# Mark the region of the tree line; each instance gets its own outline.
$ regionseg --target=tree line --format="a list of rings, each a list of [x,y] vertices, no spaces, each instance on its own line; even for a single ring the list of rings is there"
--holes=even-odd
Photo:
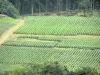
[[[34,13],[59,13],[57,14],[62,13],[67,13],[78,12],[83,11],[85,16],[87,12],[91,12],[92,15],[92,11],[96,10],[100,10],[100,0],[0,0],[0,14],[6,14],[10,16],[15,18],[18,14],[24,15],[22,14],[26,14],[30,15],[28,14],[34,15]]]
[[[67,12],[73,10],[71,11],[75,10],[79,10],[77,11],[82,10],[91,10],[92,11],[96,9],[97,10],[99,10],[100,8],[100,0],[9,0],[19,11],[21,14],[31,14],[35,13],[48,12],[64,12],[62,11]]]
[[[0,14],[4,14],[14,18],[18,18],[17,17],[19,14],[18,10],[16,9],[12,3],[7,0],[0,0]]]
[[[85,68],[78,69],[75,71],[71,71],[66,67],[68,66],[63,66],[61,65],[57,62],[48,62],[50,63],[40,64],[34,64],[36,65],[32,64],[27,64],[26,67],[24,65],[22,68],[18,68],[12,71],[6,71],[2,73],[0,73],[0,75],[100,75],[100,73],[94,68],[89,68],[83,67]]]

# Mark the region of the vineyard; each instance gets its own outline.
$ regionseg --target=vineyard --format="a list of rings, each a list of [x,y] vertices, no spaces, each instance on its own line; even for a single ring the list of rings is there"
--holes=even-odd
[[[99,61],[100,57],[100,51],[96,50],[92,51],[89,49],[85,50],[87,49],[81,49],[69,48],[65,49],[61,48],[42,48],[28,47],[8,46],[1,46],[0,49],[0,59],[1,59],[0,63],[1,67],[6,64],[13,65],[24,65],[32,63],[33,64],[39,64],[47,62],[52,61],[52,62],[57,61],[62,65],[67,65],[67,66],[70,70],[74,70],[78,68],[85,67],[91,67],[95,68],[99,70],[100,68],[99,64],[100,60]],[[3,69],[9,69],[6,67],[7,68],[2,67],[4,68],[0,68]],[[11,68],[11,67],[12,66],[8,67]]]
[[[39,16],[36,16],[32,17],[28,16],[24,25],[15,32],[15,33],[20,34],[31,34],[40,35],[38,34],[44,35],[48,35],[46,34],[53,35],[100,35],[100,26],[99,28],[100,24],[100,17],[94,17],[96,16],[88,17],[84,17],[72,16],[68,17],[62,16],[41,16],[43,17]]]
[[[58,62],[62,65],[66,65],[70,70],[75,70],[84,67],[89,67],[94,68],[100,72],[100,36],[99,38],[100,32],[100,26],[99,28],[100,22],[100,17],[78,17],[74,16],[74,17],[54,16],[41,16],[43,17],[36,16],[32,17],[29,16],[25,18],[25,24],[23,25],[11,35],[10,36],[0,47],[0,72],[7,70],[12,70],[19,67],[22,67],[29,64],[41,64],[47,62],[53,62],[57,61]]]
[[[67,38],[63,37],[61,39],[61,37],[59,38],[55,37],[50,37],[52,38],[48,37],[32,36],[18,36],[17,38],[13,40],[9,40],[2,44],[2,45],[7,46],[14,46],[25,47],[23,46],[28,47],[45,47],[50,48],[48,47],[56,48],[54,47],[59,48],[76,48],[91,49],[100,49],[100,38],[75,38],[65,37]]]

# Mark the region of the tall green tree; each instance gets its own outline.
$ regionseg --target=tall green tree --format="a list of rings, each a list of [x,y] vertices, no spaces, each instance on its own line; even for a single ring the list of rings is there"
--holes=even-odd
[[[91,6],[90,0],[80,0],[82,1],[78,1],[80,7],[83,11],[85,17],[86,15],[87,10],[90,10]]]
[[[84,11],[84,15],[85,15],[87,10],[92,10],[93,11],[95,9],[99,9],[100,7],[100,0],[8,0],[18,9],[20,9],[20,13],[23,14],[27,13],[28,14],[32,14],[32,16],[34,12],[35,13],[47,12],[45,13],[50,12],[58,12],[67,11],[70,10],[68,11],[72,10],[70,11],[76,10],[80,10],[80,9]],[[3,0],[0,0],[1,1]]]
[[[16,18],[19,14],[19,13],[15,7],[14,7],[12,3],[11,3],[7,0],[0,0],[0,13],[3,14],[7,15],[11,17]]]

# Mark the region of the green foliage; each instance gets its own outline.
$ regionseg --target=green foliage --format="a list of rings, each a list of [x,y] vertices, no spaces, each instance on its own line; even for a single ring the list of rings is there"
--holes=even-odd
[[[59,62],[55,62],[55,63],[52,64],[52,63],[45,65],[42,70],[41,75],[63,75],[63,69],[61,67],[58,63]]]
[[[19,13],[15,7],[9,2],[7,1],[9,0],[0,0],[0,12],[1,14],[5,14],[11,17],[16,18],[19,16]]]
[[[42,42],[43,41],[47,42],[45,41],[49,41],[48,43],[50,44],[49,42],[53,42],[57,42],[55,46],[55,47],[62,48],[76,48],[89,49],[100,49],[100,38],[88,38],[90,37],[84,38],[77,38],[73,37],[75,38],[69,37],[64,36],[66,37],[61,36],[63,37],[59,36],[61,37],[55,36],[19,36],[18,35],[17,40],[25,40],[29,41],[27,40],[35,41],[33,40],[37,41],[36,40],[40,42],[41,41]]]
[[[7,22],[14,24],[16,24],[17,23],[19,19],[14,19],[10,17],[7,16],[5,17],[0,18],[0,23],[9,23]]]
[[[44,64],[39,65],[41,64],[37,65],[38,64],[33,65],[29,65],[25,68],[18,68],[12,71],[5,71],[4,75],[6,74],[7,75],[64,75],[65,71],[64,67],[60,67],[62,66],[56,62],[52,63],[49,63],[47,64],[48,63]],[[67,75],[67,72],[66,73]],[[2,73],[2,75],[3,75],[3,74]]]
[[[75,75],[99,75],[99,74],[96,69],[92,68],[83,68],[75,73],[77,74]]]
[[[7,10],[7,15],[11,17],[16,18],[19,16],[18,10],[12,5],[10,5]]]
[[[91,7],[91,0],[82,0],[78,1],[79,6],[82,11],[83,9],[84,17],[89,16],[93,15],[92,14],[92,11],[89,10],[93,9]]]
[[[30,72],[25,68],[18,68],[12,71],[7,71],[3,74],[6,75],[32,75],[31,72]]]
[[[89,67],[87,66],[92,67],[98,69],[100,68],[99,63],[100,65],[100,50],[92,50],[86,49],[88,50],[82,49],[66,48],[67,49],[61,48],[47,48],[43,47],[45,48],[29,47],[21,47],[15,46],[17,47],[11,46],[0,46],[0,60],[1,58],[0,63],[1,63],[0,67],[1,71],[2,69],[6,69],[9,67],[1,67],[2,65],[7,66],[7,65],[11,64],[17,65],[18,64],[24,64],[24,65],[29,63],[38,64],[39,64],[50,61],[52,62],[57,61],[60,63],[62,64],[60,65],[66,65],[67,63],[67,67],[71,69],[72,70],[74,70],[81,67]],[[11,68],[10,65],[9,68]],[[4,64],[8,64],[6,65]]]
[[[75,69],[74,70],[81,67],[92,67],[98,69],[100,68],[99,63],[100,65],[100,49],[98,49],[91,50],[92,47],[98,47],[100,48],[100,44],[99,44],[100,39],[99,38],[95,38],[87,37],[87,38],[82,36],[81,38],[70,37],[62,36],[44,36],[38,35],[34,36],[28,35],[29,36],[23,35],[17,36],[19,38],[14,38],[14,40],[10,40],[5,42],[4,45],[0,46],[0,61],[1,65],[0,66],[1,70],[6,68],[7,69],[9,67],[3,67],[2,65],[6,66],[5,65],[5,64],[9,65],[14,64],[14,65],[19,64],[24,64],[24,65],[33,63],[34,64],[40,64],[49,61],[53,61],[51,62],[58,61],[62,65],[66,65],[67,62],[67,67],[71,69],[71,70]],[[37,71],[39,74],[41,70],[42,69],[48,68],[48,67],[48,66],[44,68],[40,68],[39,65],[37,69],[38,70],[30,71],[36,75]],[[67,47],[65,46],[70,46],[70,48],[62,48],[57,47],[58,45]],[[82,48],[71,48],[73,46],[75,47],[80,46],[78,47],[85,46]],[[57,38],[57,40],[61,40],[59,41],[49,41]],[[56,70],[47,70],[49,72],[53,72]],[[88,49],[84,48],[84,47],[89,47]],[[70,72],[71,75],[74,72]],[[49,69],[51,68],[53,67],[49,67],[49,68]],[[11,68],[10,65],[9,68]],[[31,75],[30,73],[29,75]],[[38,73],[37,75],[39,75]],[[49,47],[50,46],[52,47]]]
[[[90,0],[80,0],[79,3],[80,7],[82,7],[84,9],[89,9],[91,5]]]
[[[9,6],[9,2],[6,0],[0,0],[0,13],[3,14],[3,13],[6,14],[8,6]]]
[[[24,68],[18,68],[12,71],[4,72],[5,73],[1,75],[99,75],[99,74],[96,69],[90,68],[82,68],[81,70],[75,71],[70,71],[66,68],[68,67],[63,67],[59,64],[57,63],[59,62],[53,62],[55,63],[51,63],[39,65],[34,64],[36,65],[28,65],[28,67]]]
[[[76,48],[89,49],[99,49],[100,47],[100,39],[98,38],[67,38],[63,40],[59,43],[58,43],[57,47],[66,48]]]
[[[42,47],[40,48],[44,47],[51,48],[49,47],[54,48],[54,47],[59,48],[77,48],[86,49],[90,49],[95,50],[96,49],[100,49],[100,39],[98,38],[87,38],[89,37],[85,38],[72,38],[68,37],[70,38],[66,37],[67,38],[62,37],[56,38],[58,37],[53,37],[49,38],[51,37],[47,37],[37,36],[38,37],[34,36],[21,36],[16,39],[18,40],[11,40],[7,41],[1,45],[10,46],[16,46],[25,47],[23,46],[30,47]]]
[[[40,35],[38,34],[44,35],[48,35],[46,34],[53,35],[100,35],[100,17],[93,17],[95,16],[89,17],[80,17],[74,16],[70,17],[58,16],[41,16],[43,17],[39,16],[33,16],[35,17],[30,16],[28,17],[27,18],[25,24],[16,31],[15,33],[22,34],[35,34]]]
[[[13,70],[15,71],[10,72],[10,75],[26,75],[27,74],[28,75],[26,70],[24,69],[18,68],[20,69]]]
[[[32,74],[33,75],[40,75],[41,72],[43,68],[43,65],[39,65],[35,64],[36,65],[28,65],[28,68]]]
[[[25,47],[23,46],[30,47],[54,47],[56,44],[56,42],[52,42],[42,41],[22,41],[18,40],[20,41],[8,40],[10,41],[7,41],[3,44],[1,45],[10,46],[16,46]]]

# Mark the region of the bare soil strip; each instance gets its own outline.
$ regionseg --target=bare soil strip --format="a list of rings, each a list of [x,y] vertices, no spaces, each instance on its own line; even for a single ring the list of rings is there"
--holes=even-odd
[[[9,36],[13,34],[14,30],[15,31],[24,24],[24,20],[20,20],[20,22],[16,25],[13,26],[3,33],[0,38],[0,46],[3,42],[4,43],[5,40],[9,39]]]

